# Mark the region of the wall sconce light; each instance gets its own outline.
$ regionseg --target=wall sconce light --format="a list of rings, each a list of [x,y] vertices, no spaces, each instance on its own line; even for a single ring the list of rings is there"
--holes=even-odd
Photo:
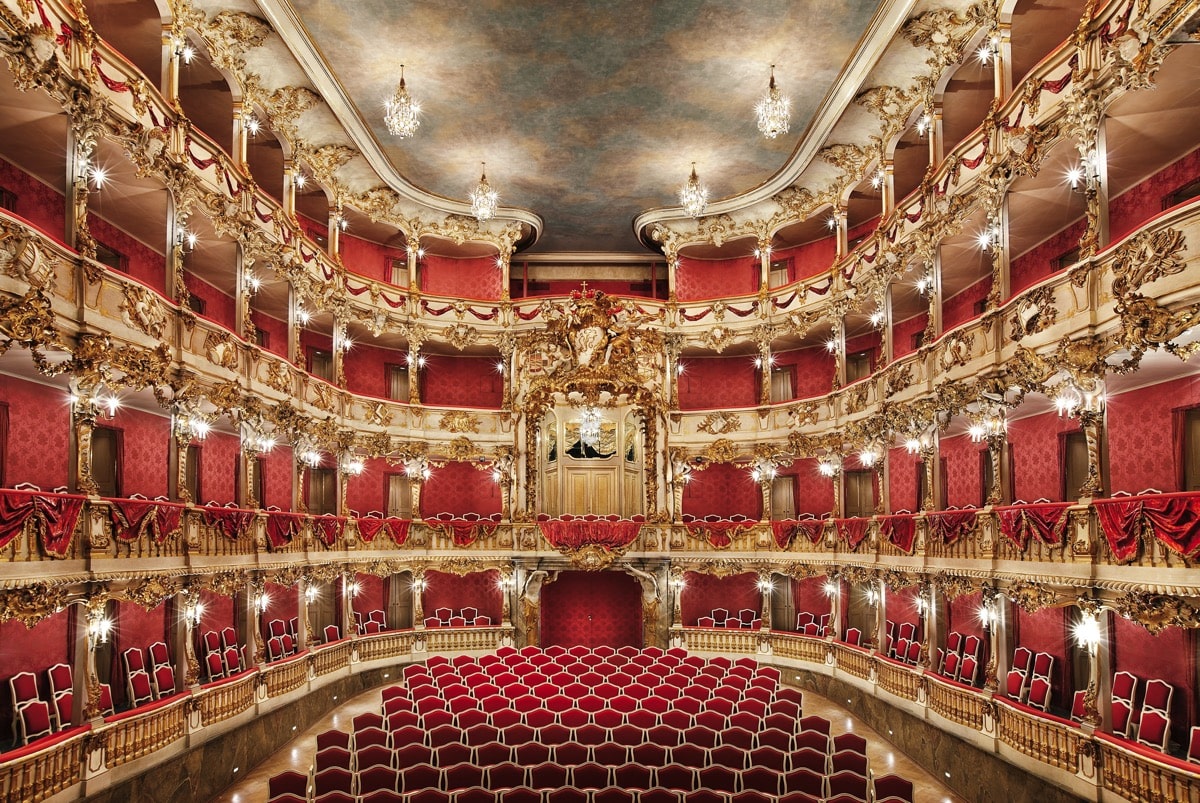
[[[992,61],[998,58],[999,54],[999,35],[993,30],[980,46],[976,52],[977,57],[981,63],[986,66]]]
[[[114,626],[114,622],[99,610],[89,612],[87,623],[87,630],[89,638],[93,645],[106,644]]]
[[[307,585],[305,589],[305,597],[306,603],[311,604],[315,602],[320,595],[319,589],[314,585]]]
[[[309,449],[302,452],[300,456],[301,461],[306,465],[310,467],[318,467],[322,461],[321,453],[313,449]]]
[[[185,608],[183,619],[187,626],[192,629],[198,628],[201,623],[203,614],[205,610],[203,603],[197,601],[189,603]]]
[[[426,590],[427,586],[427,582],[423,579],[413,579],[411,586],[413,592],[419,594]]]
[[[353,598],[359,594],[361,587],[357,581],[352,581],[346,585],[345,592],[348,597]]]
[[[930,131],[932,124],[932,117],[926,110],[917,120],[916,125],[916,129],[918,136],[923,138]]]
[[[835,597],[839,592],[839,583],[833,578],[828,578],[823,582],[822,589],[823,593],[828,597]]]
[[[1088,612],[1083,612],[1080,620],[1073,625],[1072,634],[1078,646],[1087,650],[1089,655],[1095,655],[1102,640],[1102,635],[1099,621],[1095,614]]]
[[[836,476],[841,470],[841,458],[832,455],[821,458],[818,462],[818,471],[822,476],[831,478]]]
[[[171,37],[172,47],[174,55],[185,64],[191,64],[196,54],[196,52],[183,36],[176,34]]]
[[[756,585],[759,592],[763,594],[770,594],[774,589],[773,583],[769,578],[763,577],[758,580]]]
[[[268,609],[270,602],[270,598],[268,593],[264,591],[257,594],[254,598],[254,605],[255,611],[258,615],[262,615]]]

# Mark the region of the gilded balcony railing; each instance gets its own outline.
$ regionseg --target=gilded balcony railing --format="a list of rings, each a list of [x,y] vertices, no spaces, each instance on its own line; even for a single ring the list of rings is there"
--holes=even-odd
[[[998,725],[1001,740],[1010,746],[1044,763],[1072,772],[1076,771],[1078,759],[1082,752],[1086,737],[1071,723],[1019,709],[1002,699],[997,699]]]
[[[774,631],[771,635],[771,640],[774,654],[785,658],[823,665],[830,650],[830,646],[826,639]]]
[[[940,679],[935,675],[925,675],[929,686],[929,707],[944,718],[976,730],[982,730],[985,698],[979,691],[948,683]]]
[[[386,632],[363,636],[356,640],[355,646],[360,661],[370,661],[401,658],[411,654],[414,635],[413,631],[402,631],[400,632]]]
[[[311,651],[314,674],[318,676],[343,669],[349,666],[353,649],[353,645],[346,639],[332,644],[316,648]]]
[[[268,697],[275,697],[283,695],[302,687],[308,680],[308,661],[306,653],[301,653],[291,658],[267,664],[261,669],[261,676],[266,685]]]
[[[878,659],[875,664],[876,670],[876,682],[878,686],[894,696],[913,701],[917,701],[922,673],[920,669],[885,659]]]
[[[512,627],[497,627],[431,628],[423,631],[426,650],[432,653],[492,650],[498,649],[507,640],[511,645],[513,637]]]
[[[756,654],[763,632],[750,630],[725,630],[718,628],[689,628],[681,628],[688,651],[739,654]]]
[[[1122,745],[1099,733],[1093,745],[1100,755],[1095,757],[1101,768],[1101,781],[1103,788],[1136,803],[1197,803],[1200,799],[1200,772],[1187,766],[1184,762],[1166,758],[1156,759],[1147,751]]]
[[[185,715],[190,696],[185,694],[146,708],[123,714],[109,721],[95,732],[106,739],[106,767],[112,768],[149,755],[185,736]]]
[[[36,745],[16,752],[13,758],[0,762],[0,799],[8,801],[26,801],[33,803],[47,799],[81,782],[84,767],[85,747],[95,738],[87,727],[54,738],[50,743],[40,747]]]
[[[254,703],[255,688],[258,682],[258,672],[246,672],[228,681],[211,684],[197,691],[194,699],[199,708],[202,724],[208,726],[237,715],[251,708]]]
[[[839,670],[864,680],[869,679],[875,659],[871,652],[839,642],[834,642],[833,646],[836,663]]]

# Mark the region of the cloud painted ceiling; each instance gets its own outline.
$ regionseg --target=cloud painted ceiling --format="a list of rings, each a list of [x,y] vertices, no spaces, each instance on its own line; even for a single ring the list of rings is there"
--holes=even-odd
[[[400,173],[417,186],[443,196],[464,199],[485,160],[490,181],[501,191],[501,204],[530,209],[545,218],[545,231],[534,252],[640,252],[631,223],[642,210],[677,204],[676,194],[694,160],[714,199],[746,191],[762,183],[786,163],[809,120],[854,49],[878,4],[869,0],[756,0],[736,3],[693,0],[531,3],[364,0],[291,0],[307,30]],[[779,82],[794,104],[791,133],[768,141],[754,127],[753,106],[764,92],[772,62]],[[412,94],[423,108],[417,137],[403,141],[388,134],[382,122],[383,106],[397,81],[401,62]]]

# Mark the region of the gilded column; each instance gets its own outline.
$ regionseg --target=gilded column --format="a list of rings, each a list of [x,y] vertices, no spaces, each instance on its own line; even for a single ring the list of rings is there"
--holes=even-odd
[[[171,497],[179,502],[192,503],[199,501],[192,498],[190,489],[187,482],[187,452],[192,439],[192,432],[187,424],[186,415],[182,408],[178,407],[172,413],[171,440],[169,444],[169,464],[172,468],[169,489]]]
[[[424,629],[424,620],[423,593],[426,583],[423,569],[415,569],[412,574],[413,578],[411,585],[413,617],[413,626],[418,629]]]
[[[97,646],[108,641],[113,625],[106,612],[108,598],[101,593],[89,599],[86,604],[87,650],[88,657],[85,687],[86,693],[86,703],[83,709],[83,718],[92,719],[102,715],[100,696],[101,686],[96,659]]]
[[[200,668],[194,647],[194,633],[201,623],[203,610],[198,590],[189,586],[182,591],[177,601],[182,609],[183,614],[180,618],[182,623],[182,650],[177,649],[176,654],[182,653],[182,676],[186,686],[194,686],[199,682]]]
[[[92,397],[95,387],[78,385],[72,380],[72,433],[75,449],[74,474],[74,488],[77,493],[92,496],[99,494],[99,488],[92,474],[92,434],[96,424],[97,416],[96,400]]]

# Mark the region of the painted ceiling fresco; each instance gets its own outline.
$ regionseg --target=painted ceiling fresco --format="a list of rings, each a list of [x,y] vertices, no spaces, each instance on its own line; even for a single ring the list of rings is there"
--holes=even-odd
[[[528,208],[545,218],[545,231],[534,252],[641,252],[630,222],[648,208],[673,205],[694,161],[714,200],[754,188],[782,168],[796,147],[807,124],[850,56],[878,6],[870,0],[754,0],[746,3],[691,0],[584,2],[565,0],[522,3],[371,0],[291,0],[305,27],[399,172],[421,189],[464,200],[486,160],[489,180],[500,191],[502,205]],[[765,91],[772,62],[780,85],[793,101],[790,133],[768,141],[756,131],[752,108]],[[402,140],[389,134],[382,121],[384,107],[404,63],[408,89],[423,109],[416,137]]]

